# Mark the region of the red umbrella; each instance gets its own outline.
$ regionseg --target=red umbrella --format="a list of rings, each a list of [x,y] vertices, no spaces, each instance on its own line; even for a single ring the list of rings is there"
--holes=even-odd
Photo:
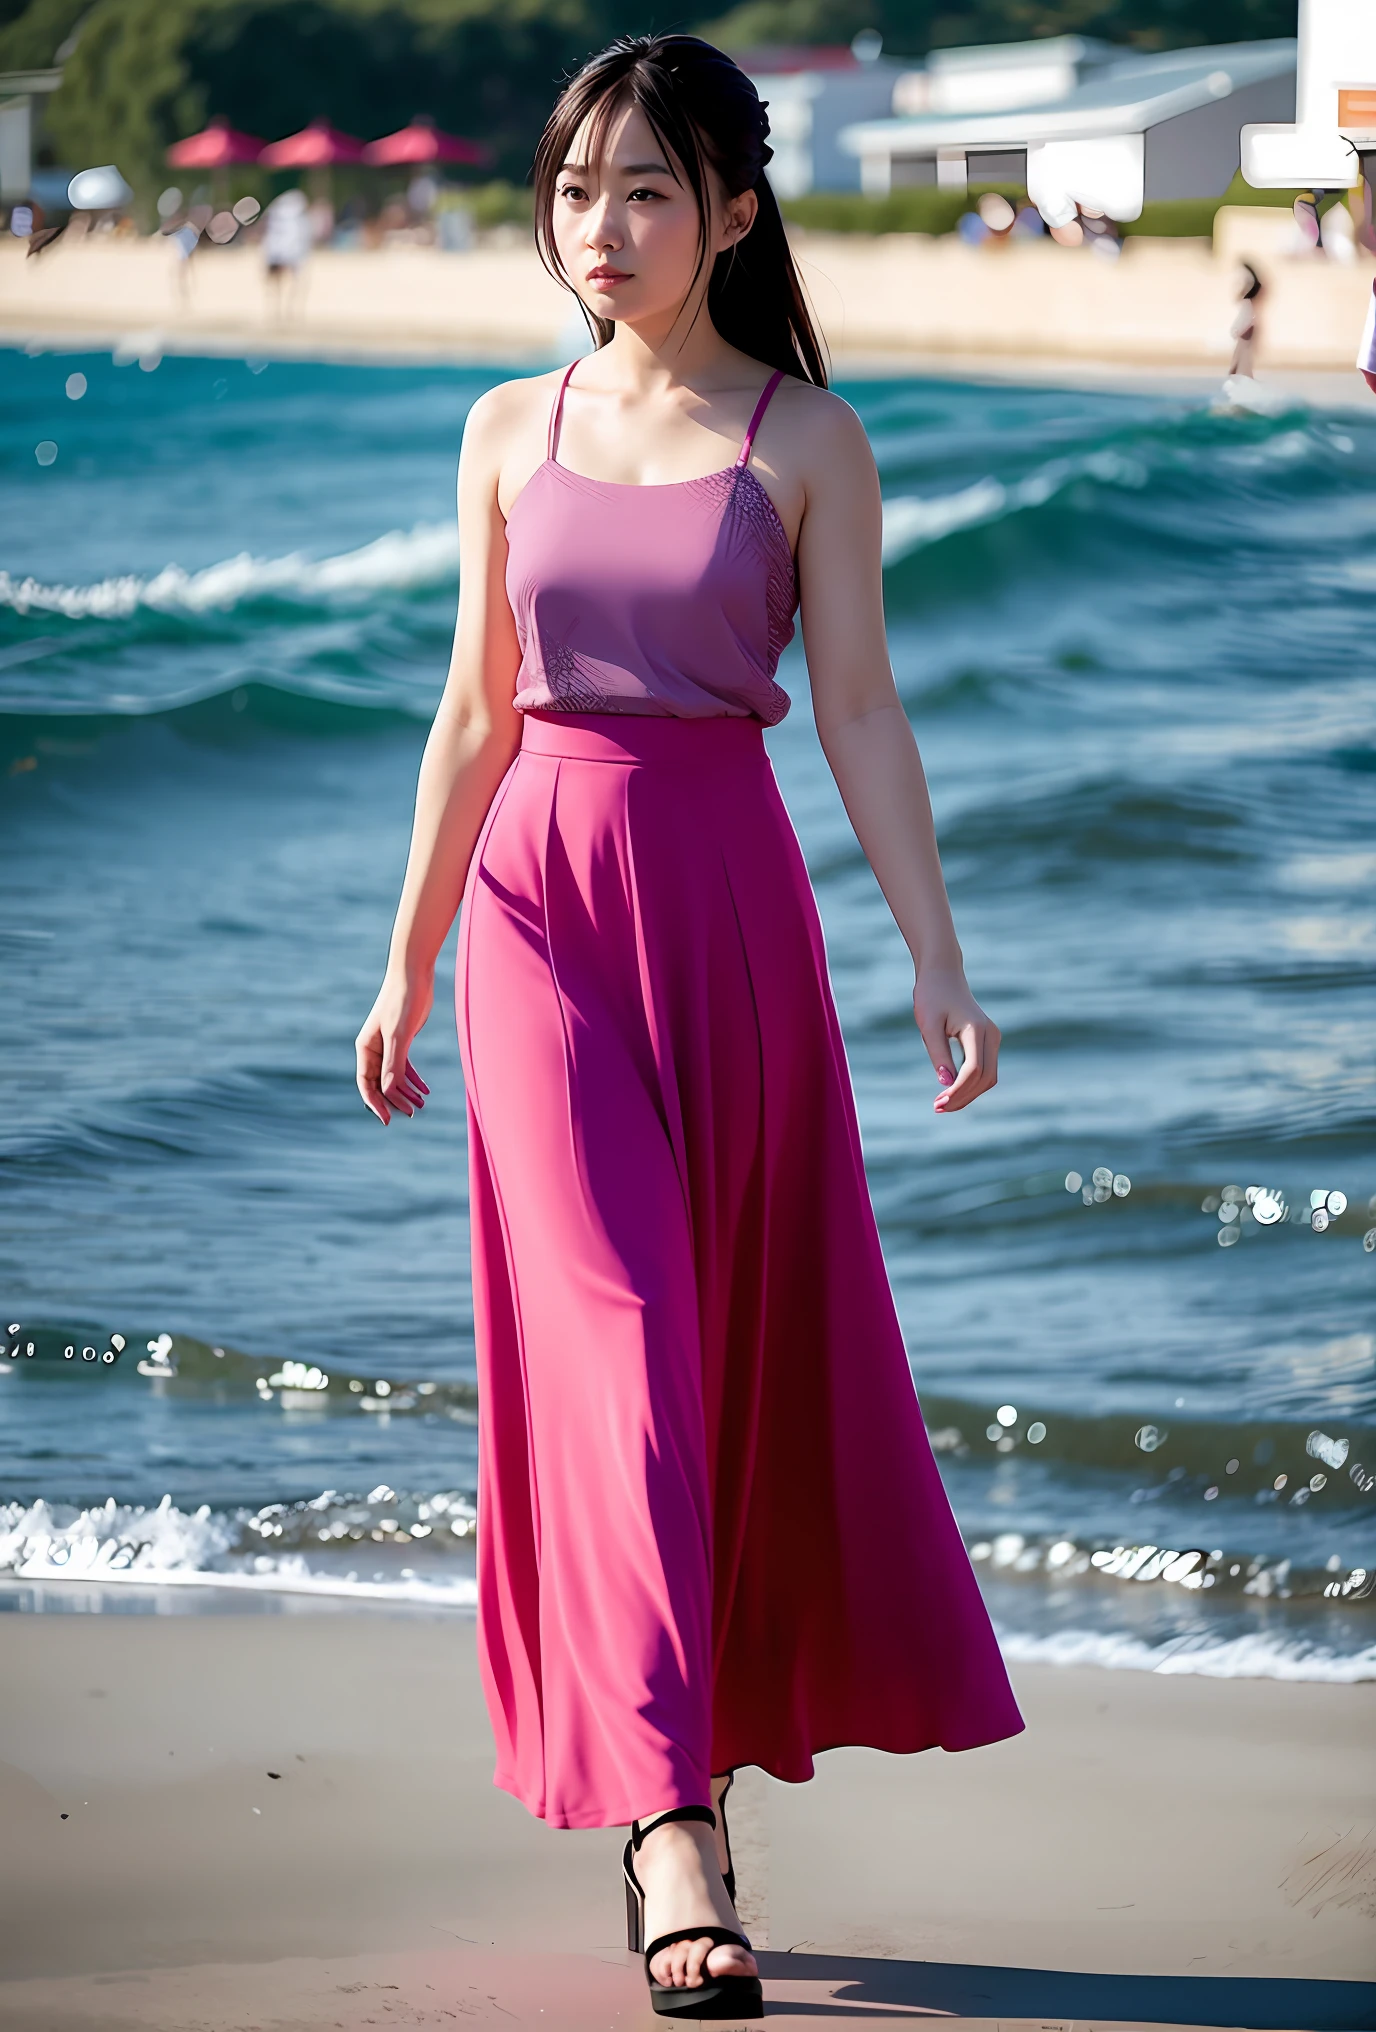
[[[385,167],[443,163],[484,164],[491,160],[491,151],[478,142],[439,131],[428,116],[417,115],[407,127],[367,144],[363,151],[363,159],[370,164]]]
[[[233,165],[254,163],[259,160],[263,145],[259,139],[233,129],[224,119],[215,118],[202,131],[175,144],[167,152],[167,162],[177,169],[216,170]]]
[[[325,120],[319,118],[298,133],[263,147],[258,159],[262,166],[277,169],[315,169],[358,162],[363,159],[363,146],[356,139],[335,129]]]

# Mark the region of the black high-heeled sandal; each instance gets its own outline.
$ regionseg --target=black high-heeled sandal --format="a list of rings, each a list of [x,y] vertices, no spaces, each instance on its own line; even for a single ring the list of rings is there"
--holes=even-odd
[[[723,1875],[723,1881],[730,1901],[734,1907],[736,1903],[736,1878],[731,1853],[730,1839],[725,1807],[725,1802],[734,1782],[734,1769],[725,1774],[712,1774],[714,1778],[725,1775],[726,1783],[716,1803],[716,1808],[727,1856],[727,1865]]]
[[[712,1924],[681,1928],[645,1942],[645,1893],[635,1872],[634,1859],[647,1833],[668,1822],[702,1822],[716,1829],[716,1815],[709,1807],[689,1806],[659,1814],[644,1831],[638,1822],[634,1823],[623,1855],[627,1916],[627,1944],[630,1951],[642,1954],[654,2013],[698,2020],[763,2019],[763,1994],[758,1976],[713,1976],[704,1970],[703,1982],[697,1988],[659,1985],[651,1973],[651,1962],[665,1948],[681,1942],[708,1939],[715,1946],[735,1945],[749,1950],[749,1943],[741,1933]]]

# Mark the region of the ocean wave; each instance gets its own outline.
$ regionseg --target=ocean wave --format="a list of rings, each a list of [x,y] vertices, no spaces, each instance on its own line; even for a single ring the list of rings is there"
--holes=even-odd
[[[1344,1684],[1376,1681],[1376,1644],[1346,1655],[1311,1641],[1254,1633],[1219,1639],[1193,1632],[1153,1644],[1122,1632],[1073,1630],[1039,1634],[998,1630],[1004,1657],[1012,1662],[1155,1672],[1159,1674],[1233,1679],[1250,1678]]]
[[[168,1495],[152,1507],[114,1502],[85,1508],[38,1501],[0,1505],[0,1578],[12,1581],[97,1583],[102,1585],[194,1587],[431,1603],[452,1608],[472,1608],[477,1598],[470,1564],[475,1515],[471,1499],[460,1491],[408,1496],[382,1485],[365,1497],[341,1496],[331,1489],[309,1502],[224,1511],[179,1509]],[[368,1574],[346,1563],[351,1555],[385,1562]],[[400,1559],[419,1558],[424,1547],[429,1571],[420,1572]]]
[[[255,1596],[310,1596],[360,1604],[404,1603],[467,1613],[477,1605],[472,1556],[476,1520],[472,1499],[464,1493],[406,1494],[381,1485],[364,1498],[327,1490],[314,1500],[230,1511],[178,1509],[167,1496],[155,1505],[65,1506],[44,1501],[0,1506],[0,1584],[42,1588],[55,1584],[120,1589],[228,1591]],[[996,1605],[995,1616],[1004,1653],[1011,1661],[1226,1678],[1259,1678],[1351,1684],[1376,1679],[1376,1645],[1356,1642],[1344,1650],[1293,1629],[1207,1630],[1197,1622],[1152,1640],[1122,1629],[1108,1603],[1099,1628],[1028,1629],[1026,1611],[1040,1621],[1035,1598],[1025,1596],[1015,1629]],[[1015,1563],[999,1545],[994,1562],[1008,1573]],[[1345,1618],[1348,1633],[1365,1634]]]
[[[457,576],[458,542],[454,524],[421,524],[408,531],[393,530],[354,550],[316,560],[299,551],[272,559],[243,552],[193,572],[173,562],[150,575],[120,574],[86,584],[49,583],[0,570],[0,605],[23,619],[35,615],[106,622],[130,619],[141,611],[186,618],[215,615],[267,602],[343,606],[386,592],[408,592],[441,586]],[[890,565],[955,532],[984,525],[1047,502],[1080,477],[1132,488],[1145,484],[1146,469],[1139,461],[1105,448],[1085,456],[1052,461],[1020,480],[1005,482],[990,476],[949,494],[919,497],[900,494],[884,502],[883,558]]]
[[[333,604],[350,602],[388,591],[409,591],[441,585],[457,573],[458,536],[453,524],[418,524],[409,531],[394,530],[355,550],[318,560],[299,552],[264,560],[245,552],[191,573],[173,562],[148,578],[131,574],[111,577],[86,585],[48,584],[0,571],[0,604],[24,618],[31,614],[57,615],[70,620],[130,618],[141,610],[188,617],[224,612],[265,601]]]
[[[882,554],[885,565],[892,565],[956,532],[990,525],[1020,512],[1045,505],[1077,480],[1090,478],[1109,485],[1137,489],[1147,484],[1147,469],[1140,460],[1107,448],[1077,457],[1052,460],[1018,481],[1005,482],[989,475],[954,493],[929,496],[896,495],[884,501]]]

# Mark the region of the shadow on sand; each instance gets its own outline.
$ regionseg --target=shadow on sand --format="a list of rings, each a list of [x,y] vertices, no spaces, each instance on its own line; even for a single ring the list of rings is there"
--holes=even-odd
[[[825,1983],[833,1990],[831,1999],[778,2005],[778,2015],[864,2019],[869,2009],[965,2018],[1042,2020],[1059,2028],[1090,2023],[1246,2028],[1248,2032],[1369,2032],[1376,2024],[1376,1981],[1210,1976],[1135,1976],[870,1959],[761,1951],[757,1958],[764,1981]]]

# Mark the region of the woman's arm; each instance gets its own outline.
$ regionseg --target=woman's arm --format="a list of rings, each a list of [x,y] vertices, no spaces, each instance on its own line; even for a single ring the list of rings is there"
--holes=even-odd
[[[805,446],[807,498],[798,545],[803,630],[819,736],[854,829],[914,960],[914,1014],[924,1042],[945,1090],[934,1103],[937,1112],[953,1112],[996,1084],[999,1032],[969,991],[941,870],[927,785],[913,733],[898,697],[888,657],[883,611],[880,490],[874,461],[858,418],[841,402],[817,403]],[[957,1076],[947,1039],[958,1038],[964,1061]]]
[[[357,1084],[365,1104],[385,1126],[395,1108],[409,1116],[423,1105],[427,1089],[410,1064],[409,1049],[432,1009],[434,964],[460,903],[472,852],[493,796],[520,743],[520,717],[511,706],[520,652],[504,579],[507,550],[504,520],[497,501],[501,448],[509,439],[513,391],[501,388],[480,399],[467,419],[459,467],[458,496],[460,599],[449,677],[421,761],[411,845],[382,988],[356,1040]]]

